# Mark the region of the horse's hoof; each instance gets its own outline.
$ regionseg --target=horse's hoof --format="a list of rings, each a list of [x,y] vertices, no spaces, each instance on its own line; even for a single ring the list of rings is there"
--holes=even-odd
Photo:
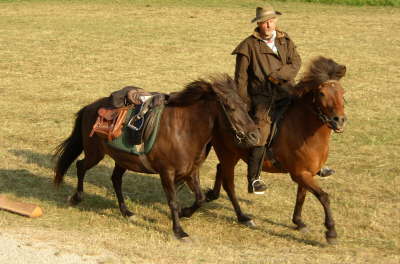
[[[71,196],[67,199],[69,205],[71,206],[75,206],[79,204],[81,201],[82,203],[82,198],[76,196],[78,195],[75,194]]]
[[[255,220],[249,219],[251,220],[244,221],[240,223],[248,227],[256,227],[256,225],[254,221]]]
[[[179,218],[189,218],[191,217],[193,213],[191,209],[192,208],[183,208],[179,213]]]
[[[132,216],[128,216],[125,218],[129,221],[128,222],[132,223],[136,222],[137,218],[136,215],[130,215]]]
[[[309,229],[306,225],[302,224],[300,225],[296,225],[296,227],[294,229],[302,233],[306,233],[309,232]]]
[[[308,227],[304,226],[305,227],[299,227],[295,229],[302,233],[308,233],[310,231]]]
[[[329,245],[337,245],[338,241],[337,243],[337,238],[331,238],[327,237],[326,239]]]
[[[186,236],[187,237],[183,237],[179,239],[178,240],[183,243],[193,243],[193,241],[190,237]]]
[[[205,195],[205,200],[206,202],[210,202],[219,198],[219,196],[214,194],[213,190],[212,189],[208,189]]]

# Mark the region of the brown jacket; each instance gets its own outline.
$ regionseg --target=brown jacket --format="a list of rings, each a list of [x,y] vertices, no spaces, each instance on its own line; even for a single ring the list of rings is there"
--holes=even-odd
[[[266,87],[260,86],[270,76],[278,80],[284,84],[289,84],[289,86],[294,84],[294,79],[300,68],[301,64],[301,59],[296,50],[296,46],[286,33],[278,30],[275,40],[275,44],[278,50],[279,55],[276,55],[266,44],[261,38],[256,28],[253,34],[248,37],[239,44],[231,54],[236,55],[236,60],[235,79],[238,85],[239,93],[244,99],[249,96],[263,95],[268,97],[273,96],[277,99],[285,95],[285,91],[271,91]],[[270,89],[277,86],[270,86]]]

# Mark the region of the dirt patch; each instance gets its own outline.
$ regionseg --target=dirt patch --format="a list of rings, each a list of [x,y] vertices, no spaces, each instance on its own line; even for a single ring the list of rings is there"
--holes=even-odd
[[[38,231],[31,232],[34,236],[28,235],[26,230],[22,230],[22,232],[6,231],[2,231],[0,234],[0,263],[10,263],[8,264],[19,263],[51,264],[58,263],[66,264],[85,263],[119,263],[118,258],[112,253],[104,248],[89,251],[85,250],[83,243],[65,243],[62,238],[59,240],[51,237],[41,236],[41,239],[38,239],[38,234],[43,233]]]

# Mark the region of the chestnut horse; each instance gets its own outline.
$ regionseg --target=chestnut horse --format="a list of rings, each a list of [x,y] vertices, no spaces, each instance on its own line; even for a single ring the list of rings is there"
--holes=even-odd
[[[345,120],[343,89],[339,81],[345,74],[346,68],[330,59],[319,57],[312,61],[304,76],[294,89],[295,94],[293,100],[280,124],[279,133],[273,142],[270,148],[273,154],[274,160],[264,159],[262,171],[277,173],[289,173],[293,181],[298,184],[297,197],[293,217],[293,222],[299,230],[306,227],[301,217],[302,208],[307,190],[315,195],[322,205],[325,213],[326,238],[329,242],[333,242],[337,236],[329,202],[328,194],[321,189],[313,178],[327,160],[329,140],[332,131],[339,133],[343,131]],[[239,223],[254,224],[249,217],[242,213],[236,197],[234,186],[234,169],[239,159],[246,161],[250,152],[234,146],[221,135],[213,139],[212,143],[220,163],[217,167],[217,173],[214,188],[207,193],[207,200],[214,200],[219,197],[221,184],[227,193],[234,207]]]
[[[89,137],[90,132],[97,117],[97,109],[102,106],[107,105],[107,98],[101,99],[82,108],[77,114],[72,134],[57,147],[55,155],[57,159],[54,182],[58,186],[72,163],[84,150],[84,158],[76,162],[78,183],[76,192],[70,199],[71,205],[76,205],[82,200],[83,190],[83,182],[86,171],[100,162],[106,154],[115,160],[115,166],[111,177],[122,215],[129,218],[134,214],[126,207],[121,189],[123,173],[127,170],[146,173],[156,173],[160,175],[172,216],[174,234],[179,240],[189,236],[183,230],[180,224],[179,217],[192,215],[195,210],[200,207],[205,199],[200,187],[198,174],[199,168],[204,161],[209,150],[207,146],[216,135],[230,130],[231,143],[237,146],[250,147],[258,144],[260,135],[254,123],[246,110],[245,105],[240,97],[236,92],[235,82],[226,75],[217,78],[213,78],[211,82],[200,80],[188,84],[184,90],[170,95],[160,121],[158,136],[151,151],[144,158],[148,161],[143,163],[143,157],[121,151],[113,148],[106,144],[106,140],[97,136]],[[195,203],[190,207],[181,209],[177,200],[176,185],[185,182],[193,191],[195,195]]]

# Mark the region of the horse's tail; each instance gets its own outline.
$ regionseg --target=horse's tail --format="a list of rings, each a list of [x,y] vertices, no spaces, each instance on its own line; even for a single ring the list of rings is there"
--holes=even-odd
[[[54,158],[57,158],[56,167],[55,165],[54,172],[55,172],[54,183],[57,186],[59,186],[63,180],[65,174],[70,166],[78,156],[82,153],[83,149],[82,132],[82,119],[85,108],[84,106],[76,115],[75,124],[72,132],[70,136],[59,145],[56,147],[55,151]]]

